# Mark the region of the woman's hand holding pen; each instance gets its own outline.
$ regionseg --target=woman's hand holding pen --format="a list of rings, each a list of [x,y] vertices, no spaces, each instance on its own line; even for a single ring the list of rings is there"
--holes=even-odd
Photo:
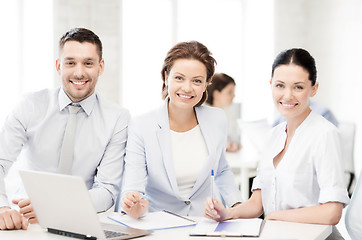
[[[224,205],[217,200],[215,199],[211,199],[209,196],[204,204],[204,216],[208,218],[210,218],[216,221],[223,221],[229,219],[231,219],[231,209],[228,209],[224,207]]]
[[[149,206],[149,202],[147,200],[143,199],[140,193],[136,191],[132,193],[127,193],[125,197],[123,199],[122,207],[125,212],[131,217],[136,219],[144,215],[147,211]]]

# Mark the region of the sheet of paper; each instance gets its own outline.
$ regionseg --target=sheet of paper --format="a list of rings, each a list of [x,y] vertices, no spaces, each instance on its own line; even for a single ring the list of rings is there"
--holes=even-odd
[[[217,222],[213,220],[205,218],[198,222],[198,223],[191,231],[190,235],[195,236],[259,236],[262,222],[264,220],[258,218],[248,219],[237,219],[229,220],[222,222]]]
[[[108,217],[109,218],[114,221],[129,227],[147,230],[157,230],[173,228],[191,226],[196,225],[196,222],[193,221],[180,216],[163,211],[155,212],[148,213],[144,216],[138,219],[132,218],[125,214],[115,213]]]

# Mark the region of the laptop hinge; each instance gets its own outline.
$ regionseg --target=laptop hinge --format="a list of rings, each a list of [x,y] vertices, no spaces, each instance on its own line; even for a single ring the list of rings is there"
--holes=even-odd
[[[65,236],[72,237],[80,239],[85,239],[96,240],[97,238],[93,236],[81,234],[70,232],[62,230],[55,229],[51,228],[47,228],[47,231],[51,233],[60,235]]]

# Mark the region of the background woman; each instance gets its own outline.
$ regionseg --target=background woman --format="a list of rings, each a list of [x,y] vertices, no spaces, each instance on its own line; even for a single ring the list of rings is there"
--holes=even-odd
[[[258,169],[258,173],[253,184],[253,194],[249,200],[233,209],[227,209],[218,201],[209,199],[205,204],[205,215],[219,221],[232,218],[246,218],[259,217],[263,212],[266,220],[276,220],[319,224],[336,225],[341,218],[343,206],[349,203],[348,195],[344,184],[340,142],[338,132],[335,126],[323,117],[311,111],[308,99],[316,94],[318,87],[316,80],[316,68],[314,58],[304,49],[290,49],[279,54],[273,63],[271,85],[273,100],[279,112],[286,118],[286,122],[280,124],[271,130],[267,144]],[[335,227],[332,239],[343,239]]]
[[[227,117],[228,133],[227,146],[226,151],[231,152],[235,152],[241,149],[240,139],[240,129],[238,125],[237,119],[240,118],[240,105],[233,105],[233,100],[235,96],[235,82],[233,78],[228,75],[224,73],[216,73],[212,78],[211,84],[207,88],[208,93],[208,97],[206,101],[210,106],[222,108],[225,112]]]
[[[165,58],[161,73],[163,82],[162,91],[162,96],[165,101],[161,108],[134,119],[129,126],[129,133],[126,151],[125,168],[122,190],[123,201],[122,208],[129,215],[135,218],[142,216],[147,210],[153,211],[168,210],[183,215],[190,215],[201,216],[203,212],[203,203],[214,188],[215,197],[225,202],[227,206],[231,206],[240,201],[241,195],[234,181],[233,175],[225,159],[226,137],[226,117],[221,109],[205,106],[201,106],[207,98],[206,88],[214,73],[215,61],[208,49],[198,41],[179,43],[170,50]],[[210,177],[212,170],[215,174],[215,187]]]

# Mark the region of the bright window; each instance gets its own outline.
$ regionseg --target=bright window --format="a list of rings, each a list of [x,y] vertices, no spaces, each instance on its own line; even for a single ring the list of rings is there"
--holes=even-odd
[[[19,96],[20,81],[21,71],[20,72],[21,63],[20,59],[21,52],[19,47],[20,39],[20,33],[19,29],[20,23],[20,14],[18,1],[6,1],[6,6],[3,0],[0,7],[0,23],[2,34],[0,41],[0,46],[2,46],[2,57],[0,57],[1,74],[0,87],[0,121],[1,127],[5,117],[9,113],[13,106],[14,102],[16,102]]]
[[[172,30],[173,26],[172,11],[172,1],[162,0],[155,0],[151,1],[145,0],[124,0],[122,3],[122,58],[122,105],[129,109],[133,116],[145,112],[149,109],[153,109],[162,102],[161,95],[162,82],[160,73],[162,66],[163,60],[167,52],[172,45]]]
[[[1,1],[0,6],[0,27],[1,31],[0,46],[2,46],[2,56],[0,59],[1,72],[0,91],[0,126],[2,126],[5,118],[14,106],[25,93],[53,86],[54,80],[54,60],[53,53],[54,49],[53,44],[52,1],[44,0],[35,0],[31,1]],[[41,8],[41,14],[38,13]]]
[[[265,117],[270,114],[273,108],[271,104],[269,85],[270,71],[273,55],[273,1],[265,0],[160,0],[153,1],[142,0],[123,0],[122,7],[122,89],[121,104],[130,110],[132,115],[137,115],[158,107],[161,102],[161,92],[162,82],[160,72],[164,58],[168,50],[176,43],[182,41],[196,40],[206,45],[213,54],[217,62],[216,72],[224,72],[233,77],[237,84],[235,101],[242,102],[242,115],[248,119],[256,119]]]

